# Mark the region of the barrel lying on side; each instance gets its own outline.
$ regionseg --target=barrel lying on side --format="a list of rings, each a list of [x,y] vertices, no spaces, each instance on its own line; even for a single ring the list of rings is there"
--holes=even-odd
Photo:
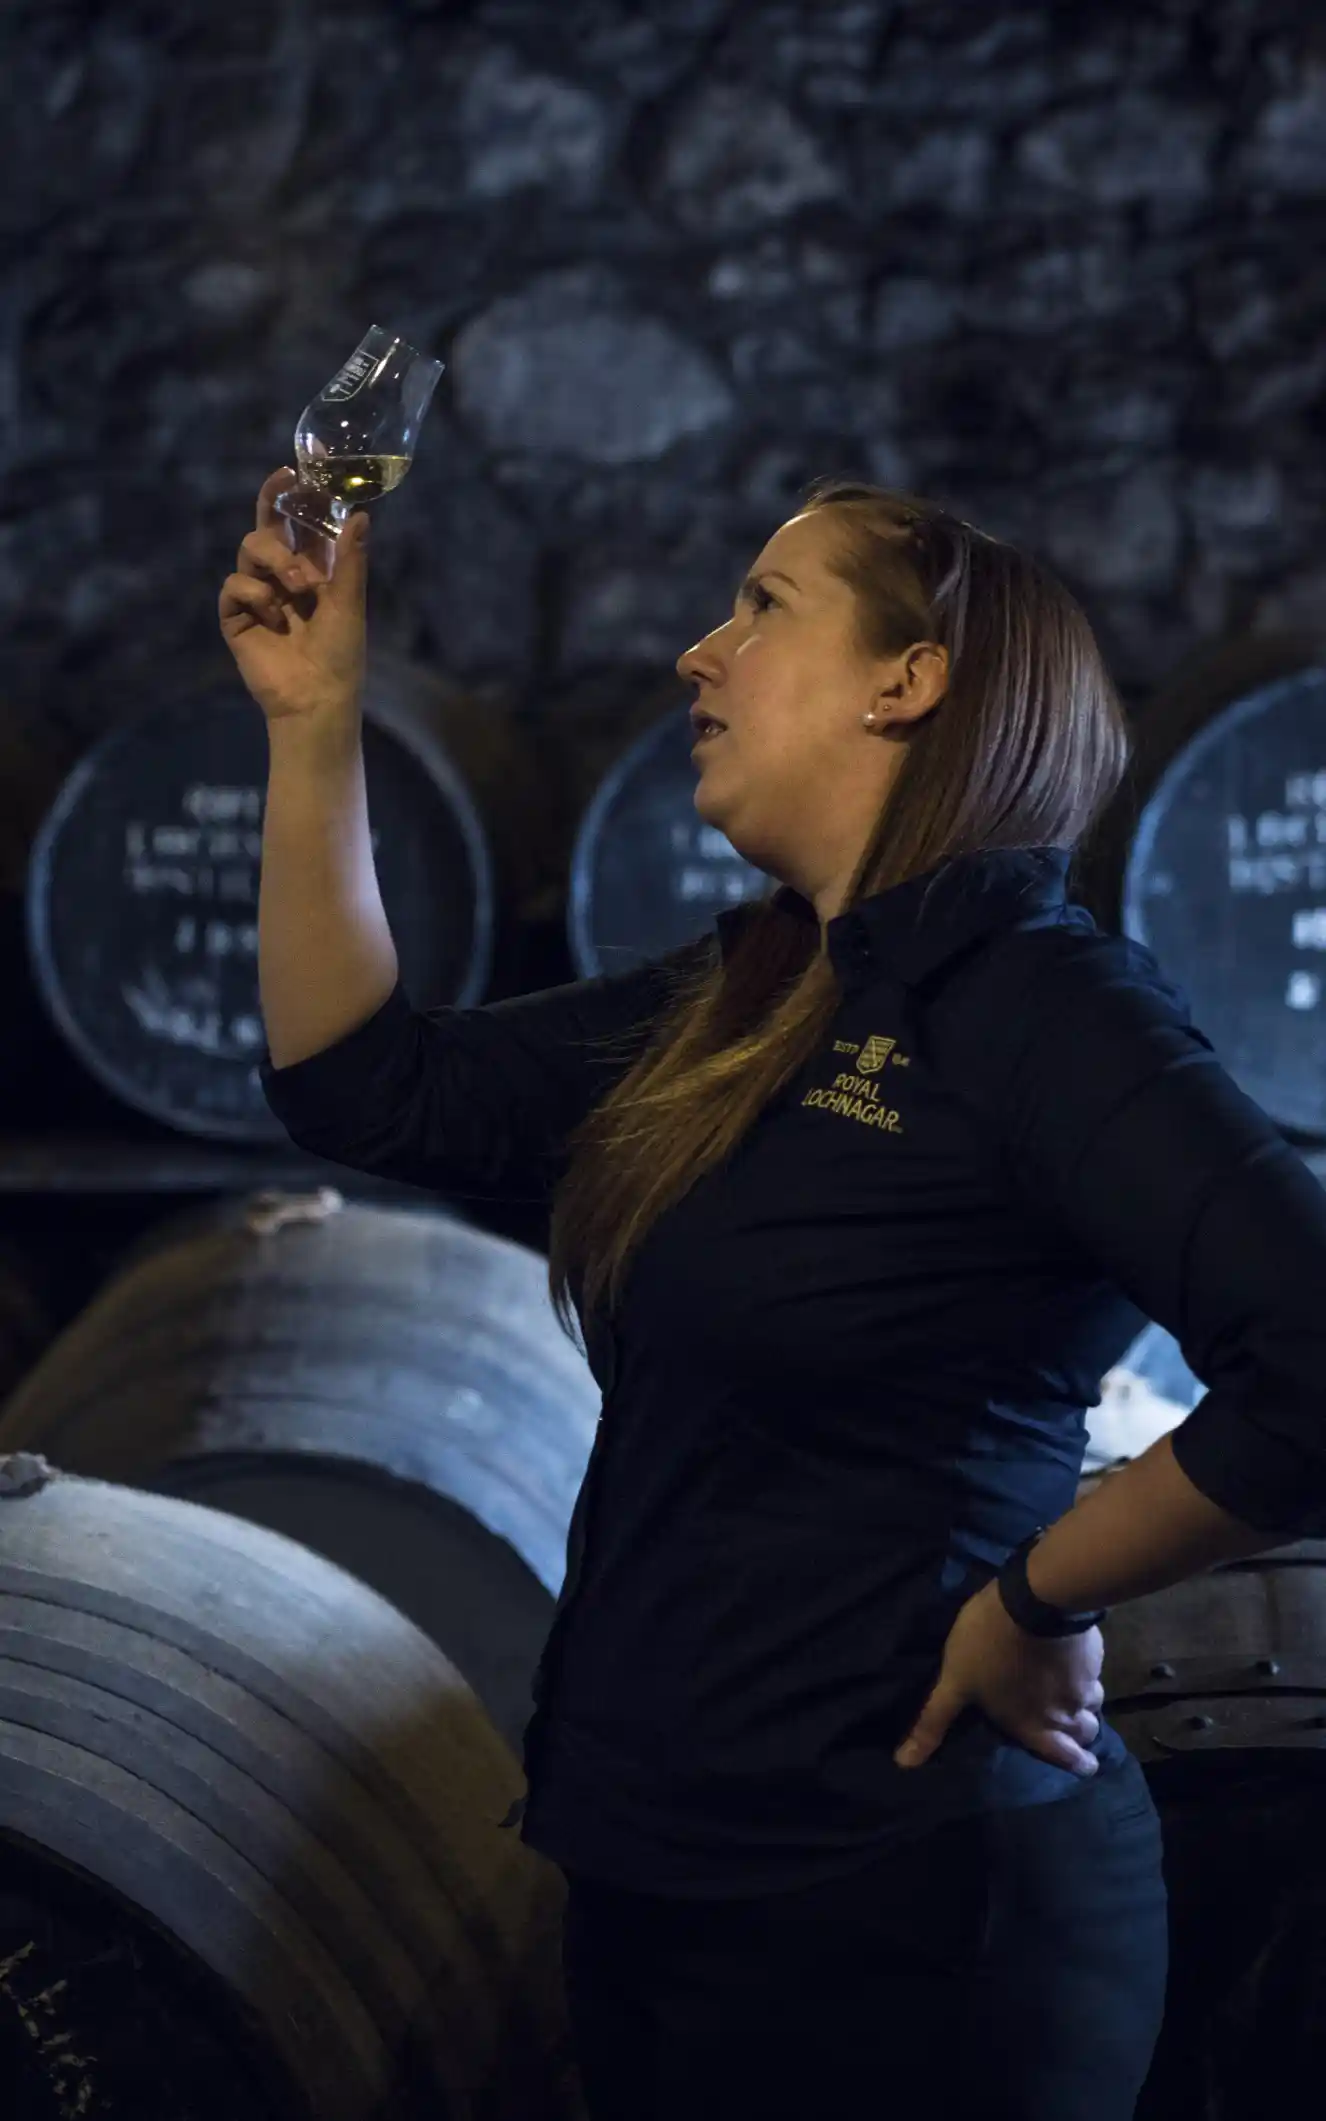
[[[114,726],[80,760],[51,804],[32,847],[27,884],[28,943],[37,987],[56,1029],[90,1074],[119,1101],[166,1126],[207,1139],[277,1143],[284,1135],[263,1096],[257,1070],[264,1042],[257,980],[257,896],[269,753],[262,721],[230,674]],[[429,724],[424,690],[378,680],[365,698],[364,759],[377,873],[407,989],[419,1006],[475,1002],[486,986],[492,955],[494,884],[487,834],[467,786]]]
[[[1252,634],[1200,653],[1173,675],[1139,718],[1128,775],[1093,834],[1084,876],[1096,915],[1148,947],[1189,998],[1195,1021],[1212,1040],[1227,1071],[1289,1137],[1312,1152],[1326,1147],[1326,1075],[1321,1064],[1326,1015],[1326,640]]]
[[[255,1195],[213,1203],[157,1225],[24,1380],[0,1414],[0,1449],[37,1448],[72,1471],[187,1496],[286,1533],[360,1576],[422,1627],[461,1670],[510,1744],[517,1746],[531,1711],[530,1683],[563,1578],[569,1520],[594,1433],[600,1398],[587,1364],[559,1328],[548,1300],[544,1259],[442,1212],[350,1203],[329,1187],[309,1195]]]
[[[131,2121],[423,2121],[423,2116],[558,2121],[579,2111],[559,1981],[560,1876],[497,1823],[521,1784],[516,1764],[453,1667],[411,1623],[356,1580],[280,1536],[195,1505],[54,1473],[36,1455],[0,1458],[0,2057],[18,2057],[6,2113],[112,2116]]]

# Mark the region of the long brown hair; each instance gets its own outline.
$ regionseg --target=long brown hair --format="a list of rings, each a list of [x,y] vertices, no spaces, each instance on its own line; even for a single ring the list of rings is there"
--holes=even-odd
[[[797,514],[832,507],[841,535],[825,564],[854,590],[857,643],[869,660],[900,653],[918,640],[933,640],[949,650],[949,681],[943,700],[897,735],[907,752],[843,900],[844,908],[968,852],[1048,845],[1076,847],[1120,787],[1133,751],[1124,712],[1090,625],[1076,600],[1036,559],[1014,545],[988,537],[928,501],[866,482],[830,477],[813,482]],[[645,1049],[569,1138],[570,1161],[552,1197],[548,1290],[562,1327],[573,1337],[572,1290],[578,1285],[582,1311],[617,1308],[629,1262],[652,1223],[734,1150],[759,1113],[823,1041],[841,995],[817,926],[772,903],[774,879],[726,964],[713,960],[678,976],[666,1006],[649,1026]]]

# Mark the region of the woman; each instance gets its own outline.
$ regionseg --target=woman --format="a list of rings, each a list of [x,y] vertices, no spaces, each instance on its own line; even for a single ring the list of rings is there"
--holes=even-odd
[[[344,1164],[475,1199],[549,1202],[551,1292],[565,1326],[578,1316],[605,1408],[570,1530],[567,1575],[535,1688],[522,1837],[566,1872],[565,1964],[573,2027],[593,2121],[980,2114],[989,2121],[1121,2121],[1133,2111],[1164,2009],[1166,1914],[1158,1820],[1141,1770],[1100,1716],[1103,1608],[1306,1531],[1323,1513],[1320,1393],[1326,1202],[1263,1113],[1236,1089],[1150,953],[1097,927],[1064,891],[1071,852],[1123,778],[1129,749],[1120,708],[1081,609],[1031,557],[910,496],[822,481],[765,545],[726,622],[678,659],[696,708],[696,810],[774,880],[771,897],[719,915],[713,932],[635,971],[468,1009],[413,1010],[403,992],[372,869],[359,738],[366,524],[346,530],[332,571],[292,552],[273,508],[275,474],[221,597],[221,626],[271,733],[259,924],[267,1097],[296,1142]],[[1182,1426],[1074,1507],[1086,1408],[1147,1314],[1166,1325],[1210,1390]]]

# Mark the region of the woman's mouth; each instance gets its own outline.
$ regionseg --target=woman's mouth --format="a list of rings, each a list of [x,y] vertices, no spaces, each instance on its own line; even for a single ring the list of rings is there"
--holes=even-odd
[[[711,743],[719,736],[725,732],[725,726],[710,718],[706,718],[698,724],[698,733],[695,741],[691,748],[693,753],[700,748]]]

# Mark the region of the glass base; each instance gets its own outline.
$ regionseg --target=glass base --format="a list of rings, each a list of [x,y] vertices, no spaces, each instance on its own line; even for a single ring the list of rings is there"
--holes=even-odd
[[[349,518],[350,511],[315,485],[300,482],[288,487],[277,494],[273,504],[276,511],[314,533],[336,541]]]

